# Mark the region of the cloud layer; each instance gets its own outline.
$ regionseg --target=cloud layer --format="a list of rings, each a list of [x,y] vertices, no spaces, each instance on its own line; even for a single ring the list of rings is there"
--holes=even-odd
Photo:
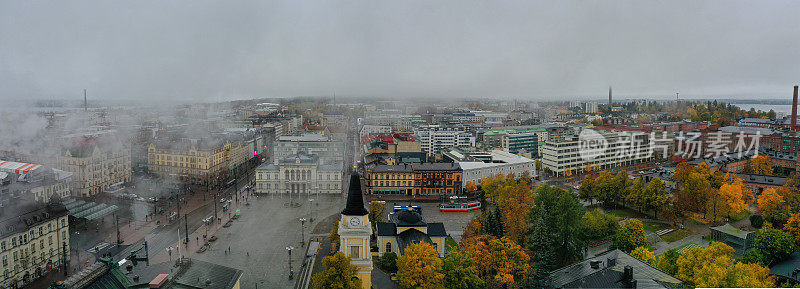
[[[80,98],[85,87],[93,98],[155,101],[163,99],[211,101],[243,98],[331,94],[398,98],[429,97],[513,97],[545,100],[557,96],[603,97],[611,84],[618,95],[672,97],[676,91],[686,96],[783,97],[790,95],[792,85],[800,84],[800,1],[289,1],[4,1],[0,2],[0,100],[43,98]]]

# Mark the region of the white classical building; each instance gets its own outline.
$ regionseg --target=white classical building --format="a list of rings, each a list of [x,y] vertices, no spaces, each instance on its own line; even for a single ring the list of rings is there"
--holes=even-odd
[[[319,158],[316,154],[310,154],[302,151],[298,153],[279,160],[274,164],[266,164],[262,165],[256,169],[256,193],[265,194],[295,194],[301,196],[309,196],[315,194],[334,194],[342,192],[342,164],[321,164]]]

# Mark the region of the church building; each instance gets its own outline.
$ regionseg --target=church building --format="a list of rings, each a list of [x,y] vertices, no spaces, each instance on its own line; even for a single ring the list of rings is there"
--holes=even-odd
[[[391,218],[391,222],[381,222],[377,223],[376,228],[377,242],[380,256],[388,252],[393,252],[399,256],[404,255],[404,251],[407,246],[413,243],[425,242],[430,244],[437,252],[440,257],[444,257],[445,251],[445,239],[447,235],[443,223],[426,223],[420,214],[412,210],[407,211],[402,211],[392,214]]]
[[[341,213],[341,219],[339,220],[338,231],[340,238],[340,242],[339,251],[351,258],[351,264],[358,266],[360,268],[356,276],[361,280],[362,288],[367,289],[371,288],[371,272],[373,268],[370,247],[370,237],[372,233],[372,227],[368,217],[368,211],[365,207],[362,195],[362,189],[359,175],[355,172],[351,175],[346,206]]]

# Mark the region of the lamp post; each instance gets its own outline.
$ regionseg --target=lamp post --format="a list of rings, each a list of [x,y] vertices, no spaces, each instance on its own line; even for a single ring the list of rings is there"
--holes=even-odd
[[[305,246],[304,231],[304,225],[306,221],[306,219],[304,218],[300,218],[301,226],[301,247],[303,247]]]
[[[292,265],[291,261],[292,261],[291,257],[291,253],[294,248],[291,246],[287,246],[286,249],[288,252],[289,257],[288,261],[289,267],[289,279],[292,280],[293,278],[293,272]]]
[[[312,198],[313,199],[309,199],[309,213],[310,217],[309,220],[310,224],[313,223],[313,205],[314,199]]]

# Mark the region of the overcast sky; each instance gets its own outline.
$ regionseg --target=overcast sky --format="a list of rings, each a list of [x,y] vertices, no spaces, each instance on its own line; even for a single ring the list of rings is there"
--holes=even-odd
[[[673,96],[676,91],[686,96],[716,95],[731,96],[791,97],[791,86],[800,84],[800,1],[427,1],[201,1],[44,1],[0,0],[0,100],[43,98],[81,98],[82,89],[87,88],[91,98],[154,100],[168,98],[200,101],[303,95],[342,95],[392,97],[498,97],[509,96],[542,100],[558,96],[604,97],[610,84],[618,96]]]

